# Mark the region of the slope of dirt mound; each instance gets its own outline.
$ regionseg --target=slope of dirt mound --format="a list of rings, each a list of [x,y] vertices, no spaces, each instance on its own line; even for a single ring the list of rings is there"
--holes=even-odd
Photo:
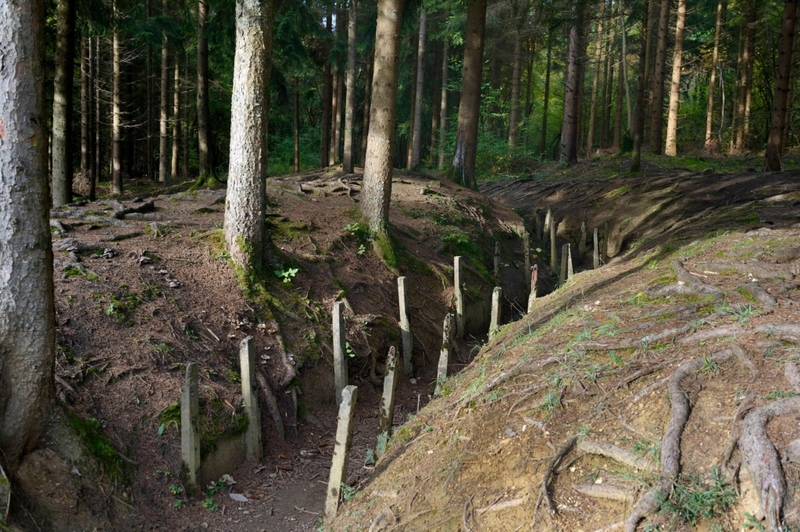
[[[397,274],[407,276],[409,316],[414,336],[414,373],[400,380],[394,419],[403,422],[428,402],[434,384],[443,318],[452,305],[452,262],[455,254],[467,257],[467,280],[477,301],[491,292],[494,244],[499,241],[503,253],[502,283],[510,288],[523,284],[521,219],[512,211],[466,189],[417,174],[395,173],[391,214],[396,261],[387,266],[378,258],[358,209],[361,176],[332,171],[270,179],[268,185],[268,222],[279,263],[271,265],[266,285],[245,297],[229,263],[221,241],[225,191],[203,190],[155,196],[159,189],[138,191],[141,197],[76,204],[53,211],[58,339],[58,398],[75,414],[73,421],[104,465],[101,478],[80,478],[87,485],[99,482],[109,503],[100,512],[109,530],[159,529],[170,530],[310,530],[321,514],[335,431],[336,410],[332,369],[331,306],[336,299],[345,300],[350,382],[359,386],[357,424],[349,480],[355,486],[370,473],[384,360],[390,345],[399,346]],[[278,408],[271,412],[262,396],[265,458],[236,468],[243,454],[239,435],[244,428],[238,362],[239,342],[253,335],[263,375]],[[188,495],[180,475],[179,402],[187,362],[197,362],[200,372],[203,484],[212,483],[211,493]],[[523,307],[528,294],[508,289],[504,306],[510,318]],[[468,361],[468,344],[450,366],[455,373]],[[236,484],[216,482],[226,472]],[[230,495],[243,494],[248,502],[233,499]]]
[[[556,187],[521,181],[492,185],[487,192],[525,213],[547,206],[580,219],[600,211],[616,224],[649,206],[660,206],[652,218],[632,226],[618,259],[597,270],[584,271],[546,297],[540,298],[531,313],[506,327],[480,351],[467,369],[443,384],[443,394],[396,431],[371,480],[341,508],[337,520],[325,524],[325,530],[493,530],[778,530],[800,530],[797,421],[800,417],[800,226],[797,222],[797,176],[786,174],[674,177],[628,179]],[[612,191],[629,188],[616,203]],[[649,246],[630,246],[651,236]],[[726,208],[729,187],[738,187]],[[658,199],[641,199],[648,189]],[[685,212],[685,221],[675,220],[675,212]]]

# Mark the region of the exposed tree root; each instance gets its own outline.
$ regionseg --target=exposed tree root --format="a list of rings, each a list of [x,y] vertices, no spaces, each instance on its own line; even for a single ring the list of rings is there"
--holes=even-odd
[[[757,262],[751,263],[729,262],[710,262],[706,263],[699,263],[696,267],[708,270],[733,270],[739,273],[753,277],[757,279],[777,279],[790,280],[794,277],[787,269],[781,268],[777,268],[773,265]]]
[[[784,375],[794,391],[800,393],[800,369],[797,364],[793,363],[788,363],[784,368]]]
[[[664,330],[658,333],[644,336],[639,339],[631,339],[625,340],[615,343],[587,342],[580,344],[584,349],[598,351],[624,349],[636,349],[646,347],[650,344],[662,341],[670,342],[675,341],[682,335],[691,330],[691,325],[686,325],[680,327]]]
[[[555,514],[555,509],[548,493],[548,484],[555,468],[561,460],[571,449],[575,444],[577,440],[577,436],[573,436],[568,440],[554,456],[551,460],[543,477],[538,498],[534,508],[531,528],[533,529],[536,521],[536,514],[543,498],[551,514]]]
[[[625,525],[626,532],[634,532],[639,521],[647,517],[657,510],[662,500],[670,490],[680,470],[680,444],[683,431],[688,420],[689,412],[689,401],[681,386],[681,380],[703,367],[706,362],[705,358],[690,360],[683,364],[673,373],[669,383],[669,393],[672,406],[670,418],[662,440],[661,461],[661,469],[660,478],[652,488],[642,496],[627,519]],[[719,363],[732,356],[733,352],[730,348],[710,356],[712,360]]]
[[[596,530],[593,532],[610,532],[619,528],[621,528],[625,525],[623,521],[618,521],[620,522],[613,523],[611,524]]]
[[[672,266],[678,280],[677,284],[660,287],[651,287],[648,291],[650,294],[663,296],[670,295],[682,295],[710,296],[715,300],[723,298],[724,292],[720,289],[712,285],[707,284],[698,277],[694,275],[684,268],[682,262],[678,260],[673,260]]]
[[[777,304],[777,300],[765,290],[755,283],[745,283],[739,286],[739,290],[744,291],[755,299],[764,309],[773,309]]]
[[[762,509],[766,517],[769,531],[780,531],[780,517],[786,490],[786,482],[781,465],[780,456],[766,433],[766,425],[772,417],[787,415],[795,415],[800,413],[800,397],[792,397],[767,404],[752,411],[743,419],[739,444],[743,460],[753,480],[754,485],[760,493]]]
[[[515,377],[526,373],[532,370],[540,368],[551,363],[560,361],[564,357],[550,357],[550,358],[538,360],[530,363],[518,366],[506,371],[502,371],[498,376],[488,383],[479,391],[472,394],[462,401],[461,408],[468,405],[477,398],[491,391],[499,385]],[[455,415],[458,416],[458,408]]]
[[[724,326],[697,332],[681,338],[677,340],[677,343],[683,345],[689,344],[697,342],[706,341],[727,337],[739,337],[746,333],[743,328],[735,326]]]
[[[262,396],[264,400],[278,432],[283,441],[285,438],[285,433],[282,419],[275,396],[269,384],[263,368],[260,364],[257,364],[256,376]]]
[[[522,403],[528,399],[533,395],[537,393],[547,386],[543,384],[536,384],[538,385],[531,386],[518,393],[524,393],[523,397],[517,400],[509,409],[506,416],[512,415],[517,406]]]
[[[521,497],[523,498],[512,499],[500,502],[496,502],[486,507],[481,508],[475,511],[477,514],[481,515],[488,512],[492,512],[501,510],[513,507],[519,506],[527,502],[527,497]]]
[[[794,343],[800,343],[800,325],[794,324],[764,324],[756,326],[754,331],[764,333],[769,336],[784,341],[788,341]]]
[[[670,377],[665,377],[651,384],[640,391],[635,395],[631,399],[628,404],[629,407],[632,406],[649,394],[664,385],[669,381]]]
[[[629,504],[634,503],[635,491],[629,488],[604,484],[580,484],[573,487],[576,491],[588,497],[613,500]]]
[[[654,472],[657,470],[657,465],[629,451],[625,450],[610,443],[590,440],[581,440],[578,444],[578,449],[586,453],[604,456],[612,459],[622,464],[641,471]]]

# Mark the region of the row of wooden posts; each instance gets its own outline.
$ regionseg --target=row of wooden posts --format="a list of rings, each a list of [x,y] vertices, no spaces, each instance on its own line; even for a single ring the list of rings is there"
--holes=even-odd
[[[349,384],[342,301],[335,301],[332,310],[335,394],[339,408],[336,437],[325,507],[325,519],[336,517],[342,486],[346,479],[357,395],[357,387]],[[189,363],[186,367],[186,374],[181,403],[181,451],[189,485],[196,488],[201,463],[200,452],[198,374],[197,364]],[[255,372],[256,356],[252,337],[246,337],[240,344],[240,361],[243,404],[248,423],[244,436],[245,453],[247,460],[260,460],[263,455],[261,421]],[[463,338],[465,331],[465,311],[463,257],[455,256],[454,262],[455,315],[449,313],[444,317],[441,348],[434,394],[438,395],[446,378],[450,355],[455,337]],[[376,457],[383,456],[392,431],[396,384],[398,379],[396,350],[392,345],[387,358],[383,393],[379,409]],[[412,359],[413,339],[406,304],[406,277],[398,277],[398,289],[403,371],[410,378],[413,371]],[[523,241],[526,270],[531,274],[526,283],[530,291],[528,306],[529,313],[537,296],[538,265],[530,265],[530,235],[525,231]],[[502,287],[493,288],[489,334],[490,339],[497,333],[501,322]],[[565,281],[573,275],[570,243],[562,246],[560,278]],[[555,229],[552,214],[548,209],[544,226],[549,229],[549,238],[551,245],[551,268],[555,271],[556,258]],[[594,228],[594,267],[599,268],[601,252],[605,257],[605,250],[599,250],[598,228]],[[500,245],[495,243],[494,272],[496,283],[500,278]],[[545,233],[537,216],[536,230],[541,241]],[[585,243],[585,222],[582,227],[582,238]],[[608,228],[606,223],[605,232],[607,242]]]

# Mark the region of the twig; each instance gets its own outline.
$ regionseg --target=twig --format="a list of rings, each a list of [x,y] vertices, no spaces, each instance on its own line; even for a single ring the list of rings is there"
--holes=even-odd
[[[321,515],[320,513],[316,512],[312,512],[296,506],[294,506],[295,509],[300,512],[315,516],[317,516]]]
[[[473,520],[472,513],[472,501],[474,496],[470,496],[470,498],[465,502],[462,513],[462,530],[465,532],[473,532],[469,525],[469,521]]]

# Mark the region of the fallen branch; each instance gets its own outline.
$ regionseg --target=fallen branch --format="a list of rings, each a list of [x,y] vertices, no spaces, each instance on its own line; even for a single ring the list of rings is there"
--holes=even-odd
[[[573,486],[573,489],[582,494],[589,497],[613,500],[629,504],[634,503],[635,491],[629,488],[603,484],[582,484]]]
[[[641,471],[655,472],[657,468],[655,464],[629,451],[625,450],[610,443],[590,440],[581,440],[578,444],[578,449],[586,453],[604,456],[612,459],[622,464]]]

